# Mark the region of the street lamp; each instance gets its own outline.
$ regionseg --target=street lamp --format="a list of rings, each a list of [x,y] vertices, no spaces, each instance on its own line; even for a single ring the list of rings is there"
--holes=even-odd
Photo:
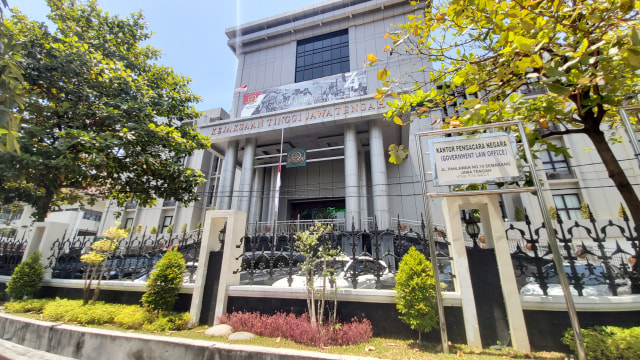
[[[219,231],[219,235],[218,238],[221,245],[221,251],[223,250],[226,234],[226,229],[227,223],[225,220],[225,222],[222,229]]]
[[[476,249],[480,249],[480,247],[477,241],[480,232],[480,228],[473,216],[469,216],[465,221],[465,230],[467,233],[471,238],[473,242],[473,248]]]

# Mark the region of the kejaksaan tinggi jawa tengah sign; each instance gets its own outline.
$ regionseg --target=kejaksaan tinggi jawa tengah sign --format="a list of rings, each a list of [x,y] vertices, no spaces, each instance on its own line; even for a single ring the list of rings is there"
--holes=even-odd
[[[434,182],[435,186],[483,183],[489,183],[522,180],[516,158],[515,138],[505,133],[493,133],[480,135],[476,137],[456,137],[442,138],[429,140],[430,157],[434,173]]]

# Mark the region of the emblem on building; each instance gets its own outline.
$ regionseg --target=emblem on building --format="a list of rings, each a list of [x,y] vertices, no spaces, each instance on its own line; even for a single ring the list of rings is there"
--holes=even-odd
[[[295,167],[306,166],[306,148],[292,148],[287,151],[287,161],[286,168]]]

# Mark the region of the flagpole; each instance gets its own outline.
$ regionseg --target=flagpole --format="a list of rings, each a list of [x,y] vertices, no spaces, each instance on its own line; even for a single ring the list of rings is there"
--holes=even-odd
[[[273,232],[274,236],[273,239],[274,241],[273,246],[277,245],[276,244],[276,240],[277,224],[279,204],[279,193],[281,182],[281,165],[283,149],[284,125],[283,125],[281,133],[281,139],[279,157],[278,170],[277,174],[275,194],[274,205],[274,223]]]

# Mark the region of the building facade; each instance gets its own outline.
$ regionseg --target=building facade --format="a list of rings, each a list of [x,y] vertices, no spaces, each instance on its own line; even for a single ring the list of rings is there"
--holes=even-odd
[[[374,218],[379,228],[390,228],[395,217],[409,223],[420,220],[424,211],[415,134],[440,127],[422,119],[401,127],[385,119],[386,104],[375,99],[376,88],[381,86],[375,75],[384,66],[395,76],[407,72],[421,80],[425,73],[415,70],[431,66],[421,59],[404,56],[391,56],[382,64],[367,66],[366,54],[380,54],[383,47],[391,42],[383,37],[395,24],[404,23],[415,9],[404,1],[328,1],[287,13],[227,29],[228,45],[238,58],[236,82],[237,91],[229,119],[202,126],[202,132],[212,137],[212,151],[224,158],[215,209],[236,209],[247,213],[249,224],[329,218],[344,222],[345,229],[370,229]],[[582,203],[589,204],[598,218],[607,219],[615,218],[622,199],[610,180],[595,151],[589,151],[589,140],[581,135],[571,135],[553,140],[569,148],[570,159],[545,151],[538,153],[545,198],[549,206],[554,205],[565,219],[576,219]],[[503,218],[513,221],[524,211],[541,222],[539,207],[534,195],[502,195],[500,199]],[[638,165],[623,133],[624,141],[613,146],[634,184],[638,184]],[[389,164],[387,152],[389,144],[401,144],[410,150],[409,158],[399,165]],[[291,152],[306,155],[306,166],[292,167],[287,155]],[[433,120],[450,116],[455,111],[455,103],[432,113]],[[539,89],[532,85],[522,88],[523,95],[535,97]],[[276,197],[278,166],[281,161],[281,186]],[[434,222],[444,223],[437,208],[433,210]],[[276,198],[279,206],[275,216]]]
[[[389,41],[383,38],[391,24],[404,22],[415,9],[404,1],[329,1],[226,30],[228,45],[238,58],[237,87],[247,86],[234,97],[230,119],[201,127],[202,132],[212,137],[212,150],[224,157],[216,209],[223,210],[233,208],[247,213],[249,224],[329,218],[343,223],[346,229],[361,229],[370,227],[374,218],[379,228],[388,228],[395,217],[419,221],[422,208],[419,174],[410,160],[398,166],[387,163],[387,149],[390,143],[407,143],[411,132],[419,131],[424,124],[416,123],[402,128],[384,119],[386,104],[375,99],[378,65],[367,66],[366,54],[379,52]],[[419,59],[397,58],[386,64],[393,76],[429,65]],[[281,187],[276,198],[278,171],[280,162]],[[238,182],[239,188],[232,192],[233,182]],[[292,163],[295,159],[303,161],[304,166]],[[240,169],[240,180],[235,177],[235,169]],[[275,215],[276,200],[279,206]]]

